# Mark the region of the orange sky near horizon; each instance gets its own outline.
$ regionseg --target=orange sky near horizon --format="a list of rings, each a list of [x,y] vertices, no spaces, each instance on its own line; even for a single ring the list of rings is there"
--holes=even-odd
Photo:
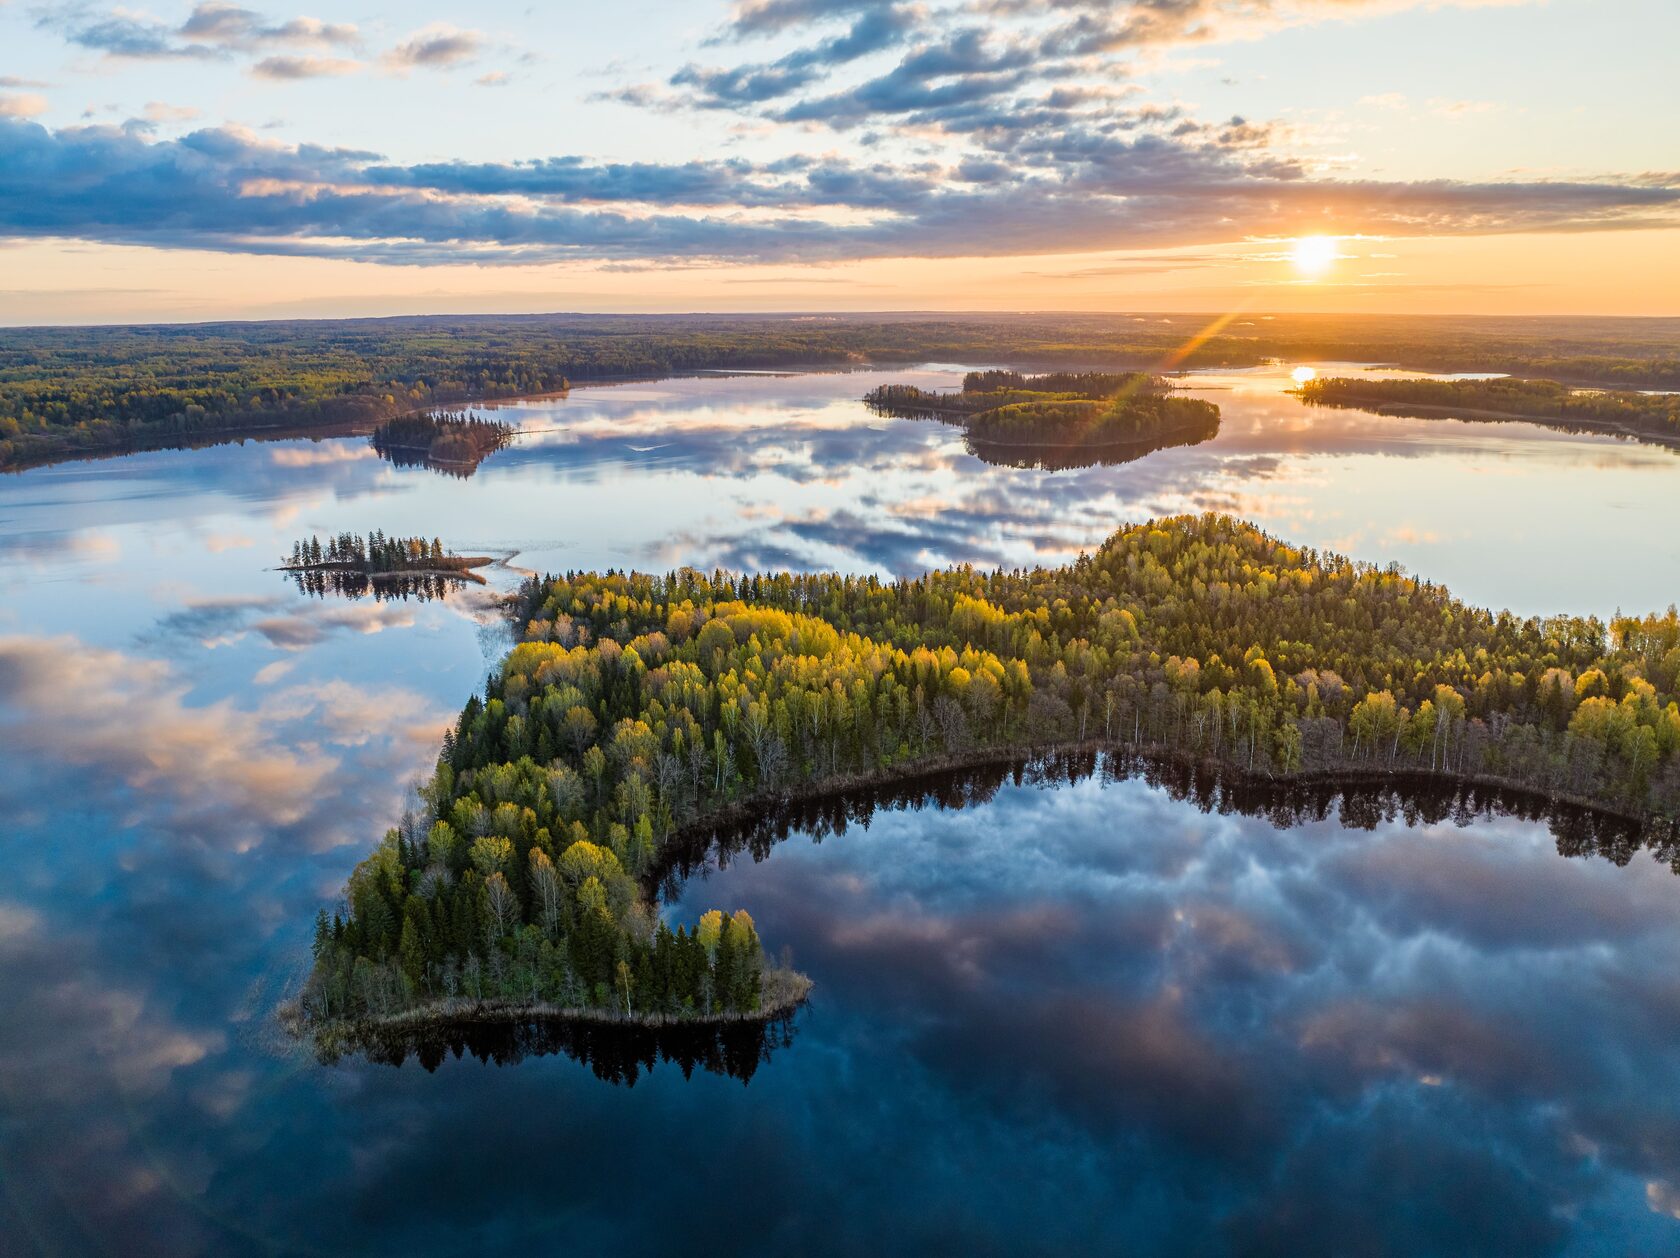
[[[817,267],[785,265],[604,268],[596,265],[488,266],[394,266],[307,257],[287,258],[58,241],[16,242],[0,248],[5,276],[0,322],[9,325],[252,318],[345,317],[419,313],[543,312],[740,312],[794,310],[1256,310],[1309,313],[1680,316],[1680,233],[1660,230],[1336,240],[1336,259],[1321,276],[1302,273],[1286,240],[1143,252],[1002,257],[875,259]]]

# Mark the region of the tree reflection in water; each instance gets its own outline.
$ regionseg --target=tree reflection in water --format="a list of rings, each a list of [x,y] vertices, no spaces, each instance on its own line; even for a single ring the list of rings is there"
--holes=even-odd
[[[1322,780],[1273,781],[1241,777],[1199,765],[1094,749],[1050,754],[969,769],[906,778],[864,790],[780,803],[757,812],[751,820],[700,832],[670,849],[651,878],[666,896],[675,896],[683,881],[713,861],[722,867],[741,852],[763,861],[776,844],[800,832],[818,839],[843,834],[851,824],[867,827],[877,811],[956,809],[989,803],[1006,784],[1055,786],[1096,777],[1107,783],[1135,777],[1202,812],[1263,817],[1278,829],[1334,818],[1346,829],[1369,831],[1401,819],[1409,828],[1449,821],[1462,828],[1479,818],[1506,816],[1548,824],[1561,856],[1598,855],[1624,867],[1639,850],[1646,848],[1680,874],[1680,831],[1659,822],[1649,825],[1566,802],[1504,788],[1439,781],[1424,773],[1383,784]]]
[[[374,579],[365,573],[334,570],[307,570],[288,573],[301,594],[323,599],[330,595],[356,600],[370,596],[376,601],[411,601],[426,602],[443,599],[452,591],[467,583],[483,584],[482,579],[471,575],[434,572],[410,573],[385,573]]]
[[[370,1033],[337,1051],[321,1051],[321,1060],[328,1064],[347,1052],[358,1053],[375,1063],[401,1066],[411,1057],[428,1072],[435,1071],[450,1055],[457,1059],[469,1054],[485,1064],[514,1065],[528,1058],[562,1054],[589,1067],[600,1080],[629,1087],[660,1063],[676,1064],[686,1079],[697,1069],[748,1083],[776,1049],[789,1047],[795,1034],[794,1013],[767,1020],[662,1026],[560,1020],[534,1020],[431,1025]]]

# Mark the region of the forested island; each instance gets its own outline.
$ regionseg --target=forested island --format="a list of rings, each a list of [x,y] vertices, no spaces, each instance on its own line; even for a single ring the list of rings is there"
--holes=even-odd
[[[995,461],[1047,461],[1063,467],[1070,456],[1076,461],[1123,460],[1171,446],[1199,443],[1218,434],[1219,407],[1203,400],[1172,396],[1170,383],[1150,373],[1059,372],[1033,376],[997,369],[967,373],[959,391],[931,391],[908,385],[883,384],[865,395],[865,402],[879,413],[902,417],[932,417],[963,426],[971,451]]]
[[[369,436],[370,443],[379,456],[399,467],[421,466],[463,478],[471,476],[486,457],[503,448],[511,441],[516,429],[510,424],[461,412],[435,412],[429,411],[401,417],[383,423]]]
[[[965,567],[898,582],[836,575],[572,574],[526,583],[516,610],[522,638],[449,732],[423,802],[351,876],[343,914],[318,920],[315,967],[300,1005],[315,1028],[539,1016],[653,1022],[762,1017],[802,1000],[806,980],[766,963],[750,916],[713,912],[672,932],[650,898],[668,857],[705,831],[758,818],[797,799],[843,794],[930,772],[1105,748],[1147,761],[1204,766],[1252,780],[1379,784],[1422,780],[1510,789],[1619,816],[1672,835],[1680,812],[1680,615],[1522,618],[1468,606],[1433,582],[1284,543],[1228,516],[1178,517],[1121,528],[1094,554],[1064,567],[985,572]]]
[[[1334,377],[1306,381],[1296,392],[1306,404],[1369,409],[1418,417],[1451,417],[1480,420],[1524,420],[1570,431],[1610,432],[1663,443],[1680,443],[1680,395],[1579,389],[1548,380],[1509,378],[1450,380]]]
[[[449,582],[486,583],[473,569],[493,563],[491,556],[464,556],[445,550],[438,539],[388,537],[379,529],[364,536],[348,533],[328,537],[324,546],[318,535],[295,542],[290,555],[281,561],[280,570],[290,574],[303,592],[323,596],[327,591],[353,597],[368,592],[388,591],[425,597],[441,597]]]
[[[1216,316],[911,314],[836,316],[430,316],[381,319],[8,329],[0,333],[0,470],[71,457],[280,432],[378,424],[429,407],[558,391],[575,382],[714,370],[848,367],[936,361],[990,361],[1024,370],[1073,365],[1158,372],[1183,368],[1246,367],[1277,359],[1379,362],[1432,371],[1497,371],[1622,388],[1680,388],[1676,322],[1654,319],[1413,318],[1394,316]]]

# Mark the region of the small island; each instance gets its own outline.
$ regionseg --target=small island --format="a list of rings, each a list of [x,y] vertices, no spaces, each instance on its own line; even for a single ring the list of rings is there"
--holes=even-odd
[[[486,457],[507,446],[517,430],[514,425],[463,413],[425,412],[398,417],[382,424],[370,435],[370,443],[380,456],[398,467],[421,466],[463,478],[470,477]]]
[[[491,556],[465,556],[445,551],[439,539],[386,537],[379,529],[364,536],[347,533],[329,537],[324,544],[317,535],[294,543],[290,556],[282,561],[278,569],[291,575],[303,592],[323,596],[328,592],[354,597],[370,592],[382,597],[395,594],[425,598],[441,597],[454,582],[487,583],[474,569],[495,562]]]
[[[1238,780],[1356,784],[1456,783],[1496,787],[1621,817],[1680,842],[1680,621],[1675,610],[1643,617],[1526,619],[1476,608],[1404,572],[1290,545],[1228,516],[1163,519],[1121,528],[1095,554],[1063,567],[985,572],[963,567],[896,582],[833,574],[577,573],[527,582],[514,608],[521,638],[448,734],[421,803],[352,874],[341,912],[318,920],[314,968],[298,1006],[305,1024],[327,1038],[351,1028],[542,1018],[670,1024],[780,1016],[806,998],[808,979],[767,961],[750,915],[714,911],[672,930],[653,898],[674,857],[719,827],[747,825],[795,801],[840,797],[918,775],[1094,750],[1218,770]]]
[[[1528,421],[1571,432],[1605,432],[1660,444],[1680,445],[1680,394],[1578,389],[1552,380],[1500,377],[1488,379],[1330,378],[1307,380],[1295,391],[1305,404],[1366,409],[1418,418],[1453,418],[1478,421]]]
[[[879,413],[898,417],[939,419],[964,427],[970,449],[988,462],[1059,467],[1101,462],[1123,462],[1169,446],[1196,444],[1217,435],[1221,415],[1217,406],[1204,400],[1172,396],[1170,383],[1161,377],[1143,372],[1059,372],[1033,376],[1003,369],[967,373],[961,391],[931,391],[908,385],[880,385],[863,400]]]

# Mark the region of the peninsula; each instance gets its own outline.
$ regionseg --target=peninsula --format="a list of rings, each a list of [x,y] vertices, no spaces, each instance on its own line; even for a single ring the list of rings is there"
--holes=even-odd
[[[1525,619],[1472,607],[1430,581],[1285,543],[1230,517],[1205,515],[1124,526],[1094,554],[1063,567],[984,572],[965,567],[896,582],[838,575],[572,574],[527,582],[515,610],[521,638],[447,735],[419,814],[392,831],[349,880],[346,912],[318,919],[315,966],[300,1006],[313,1025],[532,1016],[660,1022],[757,1018],[792,1008],[809,988],[802,976],[767,965],[750,915],[715,911],[672,931],[651,900],[663,857],[712,824],[750,819],[788,803],[947,768],[987,764],[1068,749],[1105,749],[1276,781],[1439,781],[1499,786],[1672,830],[1680,813],[1680,623],[1675,610],[1642,617]]]
[[[1453,418],[1484,421],[1528,421],[1568,431],[1606,432],[1661,444],[1680,444],[1680,394],[1581,389],[1550,380],[1503,377],[1482,379],[1345,378],[1335,377],[1305,381],[1296,391],[1304,404],[1360,408],[1422,418]]]

